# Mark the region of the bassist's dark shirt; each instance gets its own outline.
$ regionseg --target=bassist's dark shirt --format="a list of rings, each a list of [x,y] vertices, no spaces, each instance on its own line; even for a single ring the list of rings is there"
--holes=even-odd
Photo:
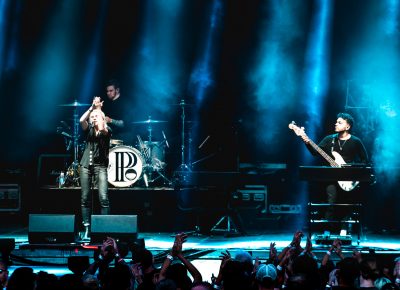
[[[357,137],[353,135],[347,140],[339,140],[337,134],[333,134],[325,137],[318,145],[325,152],[334,159],[333,154],[332,156],[331,151],[339,153],[347,164],[355,163],[368,164],[368,155],[364,146],[361,140]],[[310,150],[310,152],[314,155],[318,154],[311,146],[307,146]]]

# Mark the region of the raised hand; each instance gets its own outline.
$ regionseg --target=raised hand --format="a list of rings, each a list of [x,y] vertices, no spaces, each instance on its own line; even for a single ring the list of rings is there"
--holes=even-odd
[[[133,276],[138,283],[139,284],[141,284],[143,281],[143,275],[142,268],[139,262],[134,264],[130,265],[131,273],[132,271]]]
[[[230,252],[227,249],[226,252],[221,252],[221,257],[220,255],[221,261],[220,269],[223,269],[228,261],[232,259]]]
[[[296,248],[300,247],[301,239],[304,235],[302,231],[296,231],[293,237],[291,244],[292,247],[296,247]]]
[[[340,239],[335,239],[333,242],[332,246],[333,246],[337,253],[339,250],[339,252],[341,251],[341,247],[342,243]]]
[[[362,260],[362,256],[361,252],[360,252],[356,250],[354,250],[353,253],[353,255],[352,255],[354,259],[355,259],[359,262],[363,261]]]
[[[311,253],[312,249],[312,243],[310,238],[308,236],[307,239],[306,246],[304,251],[307,253]]]
[[[270,244],[269,257],[270,261],[274,261],[277,257],[278,256],[276,246],[275,248],[276,244],[275,242],[271,242]]]
[[[115,240],[109,237],[103,242],[103,243],[100,250],[101,256],[105,259],[103,260],[109,261],[113,260],[118,252],[117,246]]]
[[[254,262],[253,269],[252,273],[254,273],[254,275],[257,271],[261,263],[260,259],[258,258],[260,257],[256,257]]]
[[[96,95],[93,99],[92,106],[96,109],[101,109],[103,105],[104,101],[101,101],[101,98],[97,96]]]
[[[188,236],[184,233],[180,233],[176,235],[175,238],[174,244],[172,248],[171,253],[173,256],[177,256],[181,254],[182,254],[182,246],[185,241],[186,243],[187,237]]]

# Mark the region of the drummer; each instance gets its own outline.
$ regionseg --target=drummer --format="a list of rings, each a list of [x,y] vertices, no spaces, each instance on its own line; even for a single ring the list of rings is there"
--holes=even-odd
[[[126,111],[131,107],[121,96],[120,86],[117,80],[113,79],[106,82],[106,92],[107,98],[105,99],[104,106],[107,112],[105,119],[107,123],[113,130],[113,140],[110,142],[115,145],[116,144],[131,143],[127,139],[131,135],[127,132],[126,123],[126,117],[130,113]],[[102,109],[103,103],[102,101],[96,108],[98,109]]]
[[[120,88],[119,83],[115,80],[111,80],[107,82],[106,87],[106,92],[108,99],[112,105],[114,107],[118,106],[117,105],[122,103],[121,100]],[[117,127],[124,128],[125,124],[123,120],[124,119],[116,119],[117,116],[115,114],[114,118],[108,117],[110,116],[106,116],[106,121],[107,123]],[[112,106],[107,106],[107,110],[110,111],[111,107]],[[118,113],[123,114],[122,109],[121,111],[120,109]],[[119,116],[119,118],[123,117]]]

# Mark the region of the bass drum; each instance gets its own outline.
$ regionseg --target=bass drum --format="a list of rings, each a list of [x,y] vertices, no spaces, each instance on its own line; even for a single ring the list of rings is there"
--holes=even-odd
[[[109,183],[116,187],[128,187],[134,184],[141,176],[144,162],[141,153],[137,149],[127,146],[121,145],[123,146],[117,146],[110,149],[109,154],[108,179]]]

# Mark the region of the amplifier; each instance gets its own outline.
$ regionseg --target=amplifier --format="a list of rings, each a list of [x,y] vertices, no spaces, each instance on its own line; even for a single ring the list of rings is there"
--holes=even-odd
[[[232,195],[232,205],[238,208],[245,207],[243,208],[250,207],[255,209],[259,209],[261,213],[267,213],[268,193],[267,186],[263,185],[246,185],[236,190]]]
[[[322,235],[316,235],[313,240],[314,240],[315,244],[320,245],[332,245],[334,240],[338,239],[341,240],[343,246],[344,245],[351,245],[352,243],[352,236],[350,235],[332,235],[328,236]]]
[[[303,211],[302,210],[301,204],[270,204],[269,207],[270,213],[275,214],[299,214]]]
[[[20,211],[21,207],[21,196],[20,185],[16,184],[0,184],[0,211],[4,212],[7,211]]]

